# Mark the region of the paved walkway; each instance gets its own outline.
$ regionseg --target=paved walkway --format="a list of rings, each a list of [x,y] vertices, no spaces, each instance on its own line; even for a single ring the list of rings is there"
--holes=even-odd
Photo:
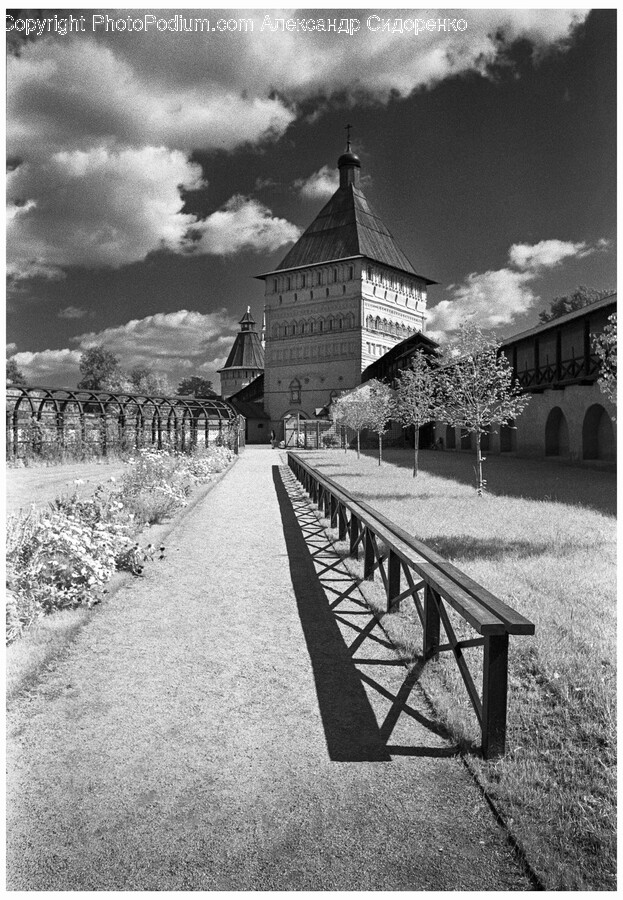
[[[529,890],[485,804],[454,751],[437,732],[417,688],[405,683],[405,671],[354,591],[341,601],[345,576],[302,495],[275,451],[248,448],[231,471],[169,536],[167,561],[148,567],[147,576],[120,591],[81,633],[68,655],[37,690],[16,702],[9,716],[8,889],[15,890]]]

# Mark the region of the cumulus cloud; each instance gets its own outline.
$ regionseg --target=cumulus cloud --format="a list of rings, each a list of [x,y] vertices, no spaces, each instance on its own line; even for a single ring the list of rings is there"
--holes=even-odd
[[[201,183],[201,170],[189,157],[194,150],[232,150],[247,144],[258,146],[279,139],[305,108],[307,118],[335,103],[384,102],[468,72],[483,72],[497,59],[503,43],[527,36],[539,54],[567,39],[573,26],[587,15],[583,10],[467,10],[468,28],[462,32],[421,32],[417,37],[363,27],[357,35],[262,30],[263,12],[228,10],[228,18],[253,20],[253,30],[209,36],[184,32],[89,33],[24,42],[18,56],[9,56],[7,71],[7,149],[10,157],[21,162],[10,175],[9,269],[16,277],[35,274],[58,278],[69,265],[118,266],[143,259],[147,253],[164,247],[174,252],[233,252],[234,247],[267,250],[293,239],[296,229],[254,201],[235,198],[202,223],[183,213],[181,190],[195,190]],[[301,195],[316,199],[328,195],[332,174],[322,169],[300,185]],[[409,10],[400,15],[438,18],[439,11]],[[234,226],[231,242],[217,229]],[[119,17],[140,17],[138,11],[118,11]],[[272,21],[290,14],[270,10]],[[314,17],[333,17],[334,10],[320,11]],[[216,20],[219,13],[207,10],[200,15]],[[197,10],[174,12],[196,19]],[[196,227],[189,244],[186,229]]]
[[[235,320],[223,310],[207,314],[185,310],[169,313],[159,313],[140,319],[134,319],[123,325],[108,328],[98,332],[83,333],[72,339],[83,349],[102,344],[119,357],[122,366],[146,365],[157,371],[169,372],[178,368],[192,368],[214,358],[222,351],[224,346],[229,346],[238,330]]]
[[[79,364],[81,352],[65,348],[63,349],[47,349],[42,351],[32,352],[24,351],[16,353],[13,356],[18,368],[24,375],[27,383],[34,386],[51,384],[61,387],[68,387],[75,386],[80,378]]]
[[[197,221],[192,230],[194,242],[193,251],[221,255],[229,255],[245,249],[269,252],[274,250],[286,243],[295,241],[301,233],[299,228],[283,218],[273,217],[270,210],[257,200],[236,195],[226,203],[224,207],[208,216],[205,220]]]
[[[63,319],[79,319],[88,315],[88,311],[80,307],[70,305],[58,311],[57,317]]]
[[[194,216],[183,214],[179,186],[190,189],[203,185],[200,165],[189,163],[183,153],[162,148],[148,148],[115,151],[106,149],[60,151],[41,165],[25,163],[7,175],[8,197],[28,211],[10,220],[7,235],[8,272],[18,277],[73,265],[118,266],[142,259],[151,251],[158,248],[180,249],[189,226],[196,220]]]
[[[306,179],[300,179],[294,182],[294,188],[305,199],[313,201],[329,199],[337,189],[339,185],[339,173],[335,168],[324,165],[321,169],[311,175]]]
[[[532,283],[546,270],[554,267],[571,258],[581,258],[607,248],[610,244],[603,239],[591,245],[586,242],[572,242],[553,239],[542,241],[535,245],[513,244],[509,250],[509,265],[498,270],[490,270],[483,273],[470,273],[461,284],[452,284],[447,289],[452,297],[442,301],[428,311],[427,334],[435,340],[443,340],[446,334],[457,330],[463,322],[473,319],[482,327],[492,329],[512,323],[515,318],[524,314],[539,300]]]
[[[273,250],[297,237],[299,230],[284,219],[272,217],[270,210],[255,201],[234,196],[224,208],[203,220],[182,212],[183,202],[179,188],[190,190],[205,186],[200,165],[189,162],[181,151],[149,147],[138,149],[111,150],[102,147],[88,151],[77,150],[58,152],[41,165],[27,163],[8,173],[9,208],[18,211],[7,223],[7,269],[15,279],[37,275],[60,278],[63,267],[80,265],[117,267],[144,259],[149,252],[159,249],[181,252],[224,254],[242,249]]]
[[[75,386],[80,379],[79,363],[82,352],[94,346],[103,346],[118,358],[122,368],[129,370],[138,366],[146,366],[154,371],[168,375],[173,381],[198,371],[205,377],[211,378],[218,388],[217,369],[223,364],[230,349],[239,326],[224,308],[209,314],[185,310],[168,313],[159,313],[140,319],[135,319],[121,325],[84,333],[72,338],[77,348],[14,353],[14,358],[30,384],[48,384],[60,386]]]
[[[512,245],[509,252],[509,260],[511,264],[522,270],[535,270],[539,268],[551,268],[561,263],[566,259],[570,257],[582,258],[594,252],[596,248],[584,242],[575,242],[555,240],[545,240],[535,245],[519,244]]]
[[[46,40],[36,41],[24,47],[20,57],[9,57],[7,79],[9,88],[7,141],[9,154],[26,158],[44,135],[48,148],[57,150],[68,147],[89,150],[93,145],[165,146],[189,152],[196,148],[230,150],[247,142],[256,143],[280,136],[295,117],[295,113],[265,91],[243,94],[234,80],[226,84],[222,79],[214,78],[215,62],[205,38],[192,41],[192,52],[197,68],[193,82],[180,84],[174,35],[157,35],[155,42],[135,33],[130,41],[126,38],[113,48],[87,36],[56,41]],[[150,50],[142,57],[133,51],[146,42]]]

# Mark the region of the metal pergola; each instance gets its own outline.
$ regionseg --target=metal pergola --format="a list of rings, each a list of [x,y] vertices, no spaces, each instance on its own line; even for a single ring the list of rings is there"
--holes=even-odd
[[[148,446],[186,451],[200,443],[227,443],[237,451],[244,443],[244,423],[231,405],[219,398],[171,397],[101,390],[13,386],[6,388],[6,432],[7,456],[12,459],[28,453],[44,456],[63,448],[106,455],[111,450],[130,450]]]

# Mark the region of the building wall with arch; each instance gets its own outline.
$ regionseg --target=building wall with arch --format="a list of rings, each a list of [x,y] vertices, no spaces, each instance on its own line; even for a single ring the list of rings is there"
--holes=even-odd
[[[482,448],[491,453],[514,453],[519,456],[527,456],[566,460],[574,462],[595,462],[614,463],[616,459],[616,410],[601,391],[598,384],[588,385],[572,385],[562,390],[546,390],[542,393],[532,395],[529,403],[512,428],[496,426],[488,438],[488,447]],[[461,430],[437,422],[435,436],[443,439],[446,449],[473,451],[474,444],[473,435],[469,442],[461,439]]]

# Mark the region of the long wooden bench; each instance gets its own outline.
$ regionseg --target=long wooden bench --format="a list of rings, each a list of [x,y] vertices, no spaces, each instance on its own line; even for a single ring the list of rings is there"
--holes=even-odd
[[[412,597],[422,627],[424,660],[436,659],[442,651],[452,652],[481,728],[483,755],[487,758],[504,755],[506,732],[509,635],[534,635],[535,625],[430,548],[364,502],[358,500],[331,478],[322,474],[296,453],[288,451],[288,465],[311,498],[338,531],[339,540],[349,539],[350,556],[356,559],[363,548],[364,579],[373,579],[376,572],[380,573],[387,598],[388,611],[405,598]],[[482,691],[478,692],[463,652],[467,647],[481,647],[483,651]],[[465,640],[457,638],[446,605],[460,615],[480,637]],[[448,638],[441,643],[441,624]]]

